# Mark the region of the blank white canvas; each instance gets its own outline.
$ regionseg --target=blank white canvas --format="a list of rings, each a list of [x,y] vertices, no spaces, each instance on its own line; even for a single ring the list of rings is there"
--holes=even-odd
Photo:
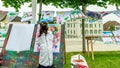
[[[30,50],[31,43],[34,29],[34,24],[14,24],[12,27],[11,32],[9,36],[8,42],[6,46],[6,50],[15,51],[23,51]]]

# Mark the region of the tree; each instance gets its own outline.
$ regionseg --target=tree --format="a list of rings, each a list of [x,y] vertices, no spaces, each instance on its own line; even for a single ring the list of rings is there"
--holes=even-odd
[[[114,5],[115,5],[117,10],[119,10],[120,2],[120,0],[110,0],[109,3],[109,4]]]
[[[68,8],[79,9],[80,11],[80,6],[82,6],[82,9],[81,9],[85,15],[86,13],[86,7],[90,5],[97,5],[102,7],[106,7],[106,6],[109,1],[109,4],[113,4],[111,3],[115,4],[116,3],[116,0],[115,1],[113,0],[108,0],[110,1],[106,0],[102,0],[100,3],[98,0],[42,0],[42,3],[46,5],[51,4],[54,6],[64,8]],[[8,7],[9,6],[14,7],[17,11],[20,7],[20,6],[24,4],[25,3],[32,2],[29,0],[2,0],[4,4],[4,6]],[[85,31],[84,23],[85,19],[82,19],[82,33],[83,45],[82,43],[83,48],[83,52],[86,52],[85,43],[85,36],[84,29]],[[38,3],[40,3],[40,0],[38,0]],[[41,14],[42,13],[38,14],[41,15]],[[115,2],[110,2],[113,1]]]

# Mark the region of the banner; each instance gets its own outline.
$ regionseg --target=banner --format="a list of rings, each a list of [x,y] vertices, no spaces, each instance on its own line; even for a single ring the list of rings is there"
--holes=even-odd
[[[11,22],[14,18],[15,20],[16,16],[20,13],[18,12],[8,12],[7,16],[8,22]]]

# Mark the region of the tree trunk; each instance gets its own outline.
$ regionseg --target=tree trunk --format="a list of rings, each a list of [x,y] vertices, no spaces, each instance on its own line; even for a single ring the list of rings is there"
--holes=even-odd
[[[83,17],[82,22],[82,52],[85,53],[86,52],[85,41],[85,25],[84,27],[85,23],[85,19]],[[85,15],[86,13],[85,10],[86,12],[86,8],[85,4],[82,4],[82,11]]]
[[[119,10],[120,10],[118,5],[116,3],[116,9]]]
[[[38,24],[41,18],[41,16],[42,12],[41,14],[42,10],[42,0],[40,0],[39,11],[38,22]]]
[[[113,37],[116,44],[117,42],[117,41],[113,32],[114,31],[111,31],[112,35],[112,39]]]

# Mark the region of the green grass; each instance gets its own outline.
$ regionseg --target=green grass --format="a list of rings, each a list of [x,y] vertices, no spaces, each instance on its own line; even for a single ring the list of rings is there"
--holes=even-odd
[[[71,68],[70,61],[72,55],[80,54],[83,55],[86,60],[88,64],[89,68],[120,68],[120,51],[114,51],[110,52],[95,52],[94,57],[95,55],[95,60],[92,60],[91,55],[89,58],[86,53],[76,52],[74,52],[66,53],[66,65],[65,63],[64,68]]]

